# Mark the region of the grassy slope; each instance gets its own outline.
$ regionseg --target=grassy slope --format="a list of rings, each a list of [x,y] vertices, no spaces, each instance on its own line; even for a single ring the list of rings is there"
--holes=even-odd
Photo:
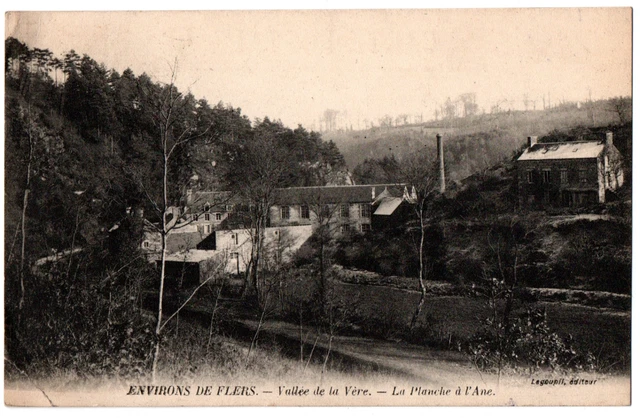
[[[411,125],[388,128],[375,128],[359,131],[323,132],[323,139],[334,141],[344,156],[348,166],[352,169],[366,158],[381,158],[385,155],[395,154],[399,158],[420,150],[432,152],[435,148],[434,135],[439,132],[445,136],[445,149],[451,152],[446,156],[451,162],[449,169],[453,179],[459,180],[478,170],[497,163],[525,144],[527,136],[534,135],[542,136],[556,129],[565,130],[578,126],[605,126],[621,122],[618,116],[607,101],[594,102],[593,119],[590,111],[584,106],[580,108],[570,105],[546,110],[505,112],[496,114],[487,114],[455,119],[451,121],[435,121],[419,125]]]

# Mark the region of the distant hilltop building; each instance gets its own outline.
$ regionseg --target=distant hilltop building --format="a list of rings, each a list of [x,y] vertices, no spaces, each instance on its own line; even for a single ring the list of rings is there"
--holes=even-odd
[[[623,185],[624,180],[621,154],[613,144],[613,134],[607,131],[604,141],[580,141],[545,143],[539,143],[534,135],[528,139],[528,147],[517,160],[519,194],[521,207],[534,207],[557,206],[573,207],[606,202],[606,191],[614,191]]]

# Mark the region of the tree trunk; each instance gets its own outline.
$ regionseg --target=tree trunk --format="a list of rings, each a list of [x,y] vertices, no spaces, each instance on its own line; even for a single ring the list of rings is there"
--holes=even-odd
[[[28,200],[30,192],[31,166],[32,166],[34,146],[31,130],[31,117],[30,106],[28,109],[29,118],[28,122],[29,126],[28,130],[29,148],[28,160],[26,174],[25,190],[23,196],[23,203],[21,219],[21,255],[19,276],[20,280],[21,294],[19,304],[19,310],[21,310],[24,304],[25,295],[24,276],[24,267],[26,255],[25,251],[26,243],[26,215],[28,204]]]
[[[23,308],[25,296],[24,275],[25,249],[25,245],[26,237],[25,232],[26,214],[28,203],[28,198],[30,190],[27,188],[24,192],[23,201],[23,205],[21,221],[21,232],[22,236],[21,249],[21,253],[20,270],[19,275],[20,279],[21,295],[19,303],[19,309]]]
[[[411,321],[410,328],[412,331],[416,324],[423,307],[426,297],[426,287],[424,281],[424,256],[423,258],[424,248],[425,233],[424,226],[424,219],[422,213],[420,215],[420,225],[421,229],[420,233],[419,256],[419,277],[418,277],[420,288],[421,294],[420,299],[413,316]]]
[[[157,369],[160,346],[160,341],[162,325],[163,307],[163,301],[165,277],[166,252],[167,250],[166,240],[167,234],[166,213],[168,202],[167,184],[168,182],[168,165],[165,134],[163,137],[164,159],[163,172],[163,194],[162,219],[161,223],[162,227],[161,234],[161,265],[160,280],[158,302],[158,311],[156,328],[155,333],[155,347],[152,370],[152,382],[155,383],[157,375]]]
[[[163,309],[163,300],[165,276],[166,245],[166,237],[164,231],[161,238],[162,240],[161,267],[160,278],[157,321],[155,333],[155,338],[156,338],[152,372],[152,382],[155,383],[157,374],[157,366],[160,347],[160,343]]]

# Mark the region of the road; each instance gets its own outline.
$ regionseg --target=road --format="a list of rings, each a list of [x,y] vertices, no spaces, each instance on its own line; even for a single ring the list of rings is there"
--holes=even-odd
[[[390,375],[409,381],[415,381],[427,384],[456,384],[461,380],[480,380],[480,374],[474,368],[465,354],[452,351],[436,350],[421,346],[398,341],[390,341],[357,336],[336,335],[332,338],[326,334],[318,334],[316,330],[307,326],[300,327],[296,325],[281,321],[267,320],[262,323],[258,335],[276,337],[279,343],[289,343],[289,354],[299,356],[301,333],[304,344],[304,358],[307,359],[312,349],[314,362],[323,362],[331,344],[330,359],[339,360],[342,364],[349,363],[354,367]],[[237,323],[255,334],[259,321],[252,319],[238,319]]]

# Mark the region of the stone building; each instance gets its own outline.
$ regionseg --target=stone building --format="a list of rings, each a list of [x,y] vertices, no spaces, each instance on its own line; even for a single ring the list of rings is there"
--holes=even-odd
[[[613,133],[607,132],[604,141],[578,141],[547,143],[538,143],[537,137],[529,137],[528,147],[517,160],[519,198],[521,207],[537,208],[553,206],[584,206],[597,203],[604,203],[607,199],[607,192],[614,191],[622,185],[624,180],[621,154],[613,144]]]

